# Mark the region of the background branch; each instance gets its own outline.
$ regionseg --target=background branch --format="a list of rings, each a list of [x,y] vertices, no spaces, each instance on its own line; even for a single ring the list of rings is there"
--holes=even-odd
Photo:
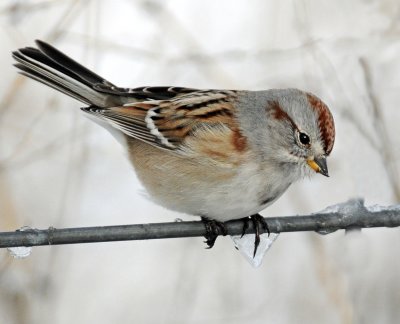
[[[205,236],[205,225],[199,221],[180,222],[143,224],[96,227],[92,227],[57,229],[51,227],[45,230],[31,229],[18,230],[14,232],[0,232],[0,248],[22,246],[33,246],[100,242],[134,240],[160,239],[171,238]],[[350,229],[374,227],[395,227],[400,226],[400,205],[385,207],[374,206],[365,208],[363,201],[359,199],[329,207],[321,212],[309,215],[285,217],[270,217],[266,218],[270,231],[276,233],[302,231],[315,231],[322,234],[327,234],[340,229]],[[225,223],[229,235],[240,235],[243,227],[243,221],[236,220]],[[254,233],[254,229],[251,223],[247,233]]]

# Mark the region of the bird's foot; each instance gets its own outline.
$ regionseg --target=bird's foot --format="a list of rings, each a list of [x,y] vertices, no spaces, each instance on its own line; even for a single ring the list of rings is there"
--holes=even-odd
[[[216,240],[219,235],[227,236],[227,231],[224,223],[220,222],[210,219],[204,218],[206,217],[201,217],[201,219],[204,224],[206,229],[206,233],[204,237],[206,238],[207,249],[209,249],[213,247]]]
[[[260,230],[262,229],[261,233],[266,232],[270,235],[270,231],[267,223],[264,218],[259,214],[255,214],[248,217],[243,218],[244,223],[243,226],[242,233],[241,237],[243,237],[249,227],[250,220],[252,222],[255,230],[255,236],[254,249],[253,258],[255,257],[258,247],[260,243]]]

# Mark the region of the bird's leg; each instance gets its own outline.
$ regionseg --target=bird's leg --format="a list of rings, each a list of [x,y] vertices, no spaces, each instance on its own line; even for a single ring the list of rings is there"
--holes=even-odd
[[[249,227],[249,222],[252,221],[255,231],[255,236],[254,249],[253,258],[255,257],[260,241],[260,230],[262,227],[262,232],[267,232],[269,236],[270,235],[270,231],[266,221],[265,220],[260,214],[255,214],[248,217],[243,218],[243,226],[242,233],[241,237],[243,237]]]
[[[251,218],[250,217],[246,217],[242,219],[243,221],[243,225],[242,229],[241,238],[245,235],[247,230],[248,230],[250,221],[251,221]]]
[[[227,231],[224,223],[203,217],[201,217],[201,219],[204,224],[206,229],[206,233],[205,235],[207,247],[209,249],[213,247],[216,240],[219,235],[227,236]]]

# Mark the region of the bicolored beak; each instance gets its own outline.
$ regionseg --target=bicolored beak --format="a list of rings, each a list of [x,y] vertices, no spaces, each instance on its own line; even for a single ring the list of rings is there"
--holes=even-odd
[[[309,159],[308,158],[307,163],[315,172],[320,173],[325,176],[328,177],[329,177],[326,159],[325,155],[320,157],[314,157],[313,159]]]

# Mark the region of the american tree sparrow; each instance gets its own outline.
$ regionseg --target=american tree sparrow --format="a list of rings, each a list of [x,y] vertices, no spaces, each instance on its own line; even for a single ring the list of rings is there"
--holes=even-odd
[[[268,230],[264,220],[258,213],[278,199],[293,182],[314,171],[328,176],[326,159],[333,147],[335,136],[334,120],[327,106],[313,94],[294,89],[275,89],[263,91],[205,90],[177,87],[155,87],[119,88],[81,65],[48,44],[36,40],[37,48],[28,47],[17,50],[13,55],[20,73],[58,90],[88,105],[83,111],[108,130],[124,144],[129,153],[129,157],[141,182],[155,201],[164,207],[183,213],[201,216],[207,228],[206,242],[211,248],[219,234],[226,234],[222,223],[234,219],[245,218],[243,234],[248,226],[248,221],[252,220],[256,229],[255,253],[258,245],[261,228]]]

